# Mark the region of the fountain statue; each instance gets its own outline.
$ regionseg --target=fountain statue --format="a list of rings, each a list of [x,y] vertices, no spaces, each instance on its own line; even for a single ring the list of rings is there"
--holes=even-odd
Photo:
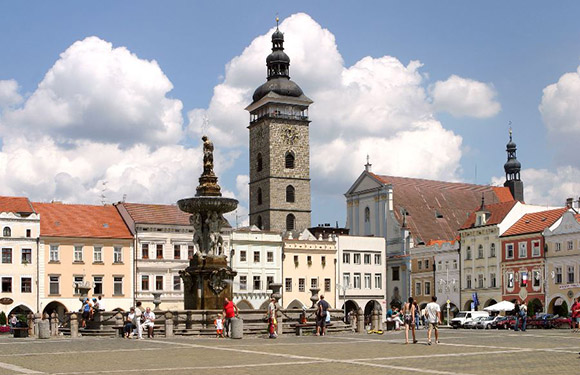
[[[221,187],[216,183],[218,179],[213,170],[213,156],[214,146],[207,136],[203,136],[203,171],[200,177],[195,197],[183,199],[177,202],[181,210],[191,214],[190,221],[194,229],[193,240],[195,248],[195,253],[188,267],[179,273],[184,282],[184,307],[189,310],[212,309],[222,309],[225,297],[232,299],[233,289],[232,291],[233,279],[236,274],[227,264],[221,233],[221,229],[227,221],[222,215],[236,209],[238,201],[231,198],[225,198],[221,196]]]

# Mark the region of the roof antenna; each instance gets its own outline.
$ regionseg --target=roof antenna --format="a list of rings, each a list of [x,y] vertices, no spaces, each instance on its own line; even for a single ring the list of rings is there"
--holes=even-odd
[[[509,131],[510,143],[512,140],[512,129],[511,124],[512,126],[512,122],[511,119],[508,123],[509,127]]]
[[[107,186],[108,181],[102,181],[102,185],[100,199],[101,197],[101,203],[102,205],[106,205],[106,197],[105,193],[107,189],[106,184]]]
[[[276,14],[276,23],[277,29],[278,31],[279,22],[278,11]]]

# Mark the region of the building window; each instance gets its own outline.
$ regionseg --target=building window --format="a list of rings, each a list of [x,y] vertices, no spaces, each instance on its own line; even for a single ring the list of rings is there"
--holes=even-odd
[[[3,230],[3,236],[6,237],[11,237],[11,229],[8,227],[4,227]]]
[[[285,281],[285,291],[287,292],[291,292],[292,290],[292,278],[286,278]]]
[[[505,245],[506,259],[513,259],[514,257],[514,245],[510,243]]]
[[[361,289],[361,274],[359,273],[354,273],[353,282],[353,288],[356,289]]]
[[[371,274],[369,273],[365,273],[364,276],[364,288],[367,289],[371,289],[372,285],[371,284]]]
[[[350,287],[350,273],[343,273],[343,287]]]
[[[49,294],[52,295],[59,295],[59,284],[60,276],[49,276]]]
[[[496,288],[497,286],[496,278],[496,274],[494,273],[490,273],[490,287],[492,288]]]
[[[114,287],[113,294],[119,296],[119,295],[123,295],[123,277],[121,276],[114,276],[113,279],[113,283]]]
[[[163,259],[163,244],[157,244],[156,247],[156,258],[159,259]]]
[[[573,250],[573,241],[569,240],[571,241],[567,241],[567,250]]]
[[[540,246],[540,241],[536,240],[537,241],[532,241],[532,255],[533,257],[537,257],[540,256],[540,251],[541,253]]]
[[[295,229],[295,216],[292,214],[288,214],[286,217],[286,229],[287,231],[291,231]]]
[[[326,256],[321,256],[321,263],[322,267],[325,267],[326,265]]]
[[[366,264],[370,265],[371,263],[371,254],[364,254],[364,264]]]
[[[365,223],[371,222],[370,221],[370,209],[369,207],[365,207],[364,215],[364,219]]]
[[[400,271],[399,267],[392,267],[392,281],[399,281],[400,279]]]
[[[534,288],[539,288],[541,284],[541,275],[540,270],[533,270],[532,275],[533,277],[532,284]]]
[[[178,275],[174,275],[173,280],[173,290],[176,291],[180,291],[181,289],[181,277]]]
[[[458,264],[457,260],[453,260],[453,268],[454,270],[458,269]]]
[[[101,276],[94,276],[93,279],[94,287],[93,294],[98,295],[102,295],[103,293],[103,277]]]
[[[83,260],[83,246],[81,245],[77,245],[79,246],[74,246],[74,262],[82,262]]]
[[[254,263],[256,263],[260,262],[260,252],[258,251],[254,251],[253,254],[253,259]]]
[[[478,247],[478,259],[482,259],[484,256],[483,247],[484,246],[480,244]]]
[[[148,291],[149,289],[149,276],[147,275],[142,275],[141,278],[141,290],[144,291]]]
[[[81,293],[80,286],[84,284],[84,276],[75,276],[73,277],[74,283],[74,294],[76,295],[80,295]]]
[[[575,277],[575,267],[573,266],[567,266],[567,283],[569,284],[574,283]]]
[[[420,296],[421,294],[421,284],[420,282],[416,282],[415,285],[415,296]]]
[[[374,257],[374,264],[377,265],[381,265],[381,254],[375,254]]]
[[[31,229],[26,229],[26,237],[29,238],[31,237]]]
[[[59,260],[59,246],[57,245],[50,245],[49,261],[52,262],[58,262]]]
[[[523,288],[527,287],[528,279],[528,273],[524,271],[525,272],[520,272],[520,287]]]
[[[312,264],[312,258],[311,256],[307,256],[307,262],[308,266],[311,266]]]
[[[32,291],[32,278],[28,277],[22,277],[21,280],[21,293],[31,293]]]
[[[382,289],[382,274],[378,273],[380,274],[375,274],[374,276],[375,286],[374,284],[375,289]]]
[[[303,278],[299,278],[299,292],[305,292],[305,279]]]
[[[298,255],[294,255],[293,257],[294,259],[294,263],[296,267],[299,265],[299,257]]]
[[[122,247],[118,246],[115,246],[113,250],[113,262],[116,263],[123,263],[122,251]]]
[[[11,264],[12,262],[12,249],[10,248],[2,248],[2,263],[5,264]]]
[[[155,277],[155,288],[157,291],[165,289],[164,288],[164,277],[159,275]]]
[[[149,244],[145,244],[147,243],[141,245],[142,260],[143,259],[149,259]]]
[[[263,161],[262,154],[258,152],[256,162],[257,163],[256,168],[257,172],[258,172],[262,171],[263,167]]]
[[[496,256],[496,248],[494,243],[493,242],[490,246],[490,257],[492,258]]]
[[[12,291],[12,278],[10,277],[3,277],[1,278],[2,284],[1,286],[2,288],[1,292],[4,293],[11,293]]]
[[[422,261],[420,260],[417,261],[417,266],[420,271],[422,268]]]
[[[343,263],[348,264],[350,264],[350,253],[343,253]]]
[[[561,249],[561,243],[557,242],[555,244],[555,251],[560,251]]]
[[[193,245],[188,245],[188,259],[192,259],[194,255],[194,249],[195,249]]]
[[[353,260],[354,264],[361,264],[361,254],[357,253],[356,253],[354,254],[353,255]]]
[[[424,292],[425,295],[430,295],[431,293],[430,286],[430,282],[425,282],[424,289],[425,294]]]
[[[556,267],[555,268],[555,283],[557,284],[561,284],[562,282],[562,267],[560,266]]]
[[[527,258],[527,243],[525,242],[519,242],[518,244],[519,252],[518,256],[520,259],[523,258]]]
[[[290,185],[286,187],[286,202],[293,203],[295,202],[295,188],[292,186]]]
[[[512,289],[514,288],[514,273],[512,272],[507,272],[507,288],[511,290]]]
[[[471,260],[472,259],[471,248],[469,245],[466,249],[466,255],[465,259],[467,260]]]
[[[318,288],[318,279],[316,278],[311,278],[311,288]]]
[[[272,263],[274,262],[274,252],[270,251],[268,251],[267,254],[267,262]]]
[[[247,254],[245,250],[241,250],[239,255],[240,261],[241,262],[246,262],[247,260]]]
[[[262,189],[260,188],[258,188],[257,191],[257,203],[258,205],[262,205],[263,201],[262,193]]]
[[[424,264],[425,262],[425,269],[428,270],[429,270],[429,263],[430,263],[428,259],[425,259]]]
[[[269,290],[271,290],[270,286],[273,282],[274,284],[274,277],[272,276],[267,276],[267,280],[266,281],[267,285],[266,289]]]
[[[247,290],[247,276],[243,275],[244,276],[240,276],[240,290]]]
[[[469,275],[466,275],[466,287],[467,289],[471,289],[472,287],[472,282],[471,275],[467,274]]]
[[[478,284],[478,288],[480,288],[480,289],[484,287],[484,278],[483,274],[478,274],[478,281],[477,279]]]
[[[174,247],[174,259],[178,260],[181,259],[181,245],[177,244],[175,244]]]
[[[93,251],[93,262],[96,263],[101,263],[103,262],[102,253],[102,247],[100,246],[94,246]]]
[[[327,292],[331,292],[331,279],[329,278],[325,278],[324,283],[324,291]]]
[[[290,152],[287,152],[285,156],[285,168],[290,169],[294,169],[295,165],[295,159],[294,155]]]
[[[253,290],[261,290],[261,283],[260,276],[253,276]]]

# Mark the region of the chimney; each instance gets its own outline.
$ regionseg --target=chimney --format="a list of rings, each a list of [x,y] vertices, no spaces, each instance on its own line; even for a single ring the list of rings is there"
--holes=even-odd
[[[573,198],[567,198],[566,201],[566,207],[571,208],[573,207]]]

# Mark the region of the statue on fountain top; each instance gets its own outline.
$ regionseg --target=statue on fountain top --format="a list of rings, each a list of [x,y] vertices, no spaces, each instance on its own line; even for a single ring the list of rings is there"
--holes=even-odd
[[[197,188],[197,192],[196,196],[221,196],[221,187],[217,183],[218,179],[213,170],[214,163],[213,157],[214,145],[205,134],[202,138],[203,144],[203,172],[199,179],[200,184]]]
[[[213,144],[205,134],[202,138],[203,142],[203,176],[214,176],[213,167],[213,154],[214,148]]]

